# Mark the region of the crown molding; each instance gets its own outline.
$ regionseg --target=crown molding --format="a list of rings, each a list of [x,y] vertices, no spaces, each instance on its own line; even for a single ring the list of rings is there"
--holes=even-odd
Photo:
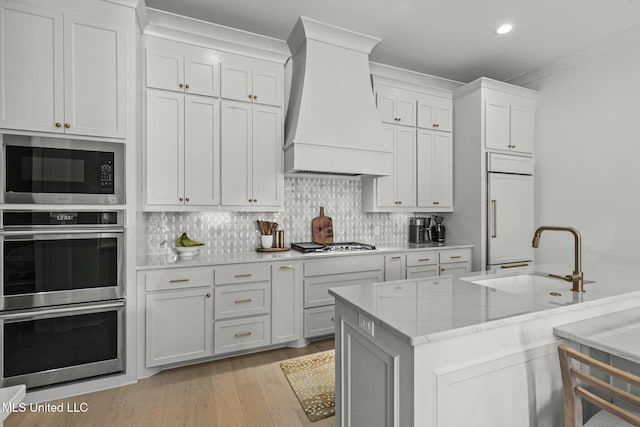
[[[448,79],[391,66],[374,62],[370,62],[370,71],[373,77],[374,82],[382,84],[389,84],[398,87],[403,87],[409,90],[428,91],[440,91],[443,95],[452,91],[464,85],[463,83]]]

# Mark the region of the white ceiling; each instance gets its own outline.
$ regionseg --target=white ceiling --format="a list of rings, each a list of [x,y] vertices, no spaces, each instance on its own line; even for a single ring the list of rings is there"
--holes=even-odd
[[[280,39],[286,40],[298,17],[305,16],[362,33],[382,38],[371,54],[372,61],[464,82],[483,76],[505,81],[602,40],[640,23],[640,0],[146,0],[146,6]],[[495,35],[495,29],[505,21],[514,24],[514,31],[504,36]]]

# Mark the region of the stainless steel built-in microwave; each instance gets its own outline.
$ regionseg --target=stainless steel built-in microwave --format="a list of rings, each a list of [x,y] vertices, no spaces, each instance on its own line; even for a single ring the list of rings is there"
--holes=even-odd
[[[2,150],[2,164],[4,171],[0,179],[3,187],[0,203],[57,204],[99,204],[103,205],[124,204],[124,145],[117,143],[12,135],[3,135]]]

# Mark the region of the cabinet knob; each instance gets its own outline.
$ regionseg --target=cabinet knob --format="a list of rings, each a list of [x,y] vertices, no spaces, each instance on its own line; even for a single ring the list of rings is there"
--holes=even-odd
[[[249,99],[252,99],[253,97],[252,93],[251,95],[250,93],[248,96]]]
[[[183,201],[185,200],[181,197],[180,196],[179,201],[183,202],[181,201]]]
[[[190,200],[190,198],[188,197],[184,199],[186,200],[184,201],[189,202]]]
[[[68,129],[69,128],[71,127],[70,123],[66,123],[65,122],[64,127]]]
[[[253,202],[257,202],[258,200],[257,199],[253,199]]]
[[[398,204],[402,204],[402,201],[398,201]]]
[[[190,87],[189,83],[188,85],[187,83],[185,86],[186,89],[189,89]]]
[[[181,83],[178,84],[179,88],[183,88],[185,86]]]
[[[438,201],[434,201],[433,204],[435,205],[439,205],[439,202]]]
[[[208,292],[206,295],[207,298],[210,298],[211,296],[210,292],[209,294]]]
[[[258,96],[257,98],[257,95],[253,95],[253,99],[256,100],[257,100]]]
[[[63,125],[59,122],[56,122],[55,125],[58,129],[59,128]]]

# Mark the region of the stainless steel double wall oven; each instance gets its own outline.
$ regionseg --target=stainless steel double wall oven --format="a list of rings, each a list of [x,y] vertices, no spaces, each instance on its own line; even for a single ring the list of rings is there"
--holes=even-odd
[[[24,384],[30,389],[125,372],[125,359],[124,210],[109,208],[111,204],[124,204],[123,144],[2,135],[2,182],[0,227],[0,386]],[[82,209],[64,209],[68,204],[85,205]],[[46,209],[52,205],[57,207],[53,210]]]

